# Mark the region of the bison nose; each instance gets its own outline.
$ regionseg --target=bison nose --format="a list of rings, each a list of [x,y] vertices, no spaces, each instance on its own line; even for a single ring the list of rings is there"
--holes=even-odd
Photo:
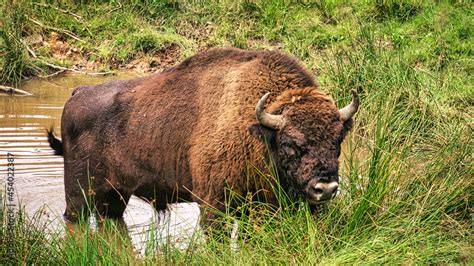
[[[308,190],[308,193],[311,201],[317,202],[321,202],[326,201],[332,199],[335,195],[337,191],[338,187],[338,182],[334,181],[330,182],[318,182],[310,187]]]

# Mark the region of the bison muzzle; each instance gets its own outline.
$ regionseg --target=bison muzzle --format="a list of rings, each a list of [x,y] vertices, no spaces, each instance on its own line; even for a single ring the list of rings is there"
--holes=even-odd
[[[64,215],[67,220],[74,222],[82,215],[86,215],[88,206],[94,206],[99,215],[112,218],[121,217],[132,194],[150,201],[157,210],[165,210],[170,203],[183,202],[195,202],[221,210],[226,208],[226,188],[244,197],[249,193],[264,193],[264,199],[271,204],[278,204],[269,184],[248,177],[247,171],[250,165],[263,169],[270,157],[278,173],[277,183],[292,197],[305,200],[314,206],[332,199],[338,188],[338,160],[341,144],[352,124],[352,118],[359,108],[359,96],[352,90],[352,103],[338,110],[331,97],[322,92],[309,73],[294,59],[275,51],[248,51],[226,48],[208,50],[187,59],[180,64],[161,73],[131,80],[117,81],[95,86],[77,87],[64,107],[61,123],[61,142],[49,130],[48,137],[51,147],[64,158],[64,181],[67,206]],[[94,205],[87,201],[92,198]]]

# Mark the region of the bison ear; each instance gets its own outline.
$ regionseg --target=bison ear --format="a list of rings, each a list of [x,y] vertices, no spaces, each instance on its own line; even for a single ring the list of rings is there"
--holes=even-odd
[[[348,133],[351,129],[353,124],[353,120],[354,119],[350,118],[346,120],[345,120],[343,124],[343,134],[342,138],[344,139]]]
[[[248,129],[250,135],[264,143],[272,143],[274,139],[276,131],[272,129],[265,127],[264,127],[259,124],[252,124]]]

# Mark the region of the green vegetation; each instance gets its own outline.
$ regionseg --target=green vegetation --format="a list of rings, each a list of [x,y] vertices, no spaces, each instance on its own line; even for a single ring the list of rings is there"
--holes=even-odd
[[[350,100],[349,89],[357,89],[362,96],[362,105],[341,157],[342,194],[316,219],[305,212],[294,212],[279,209],[276,213],[266,211],[256,202],[245,207],[254,210],[253,215],[238,218],[241,234],[240,251],[232,252],[224,234],[224,241],[208,239],[205,244],[197,240],[183,251],[166,244],[144,257],[135,256],[124,240],[119,243],[102,235],[85,231],[82,237],[45,236],[40,228],[31,227],[22,219],[15,226],[15,247],[20,255],[16,263],[81,263],[120,264],[124,263],[225,264],[289,263],[294,264],[472,264],[474,260],[473,233],[474,194],[472,125],[474,94],[473,86],[474,8],[470,2],[394,1],[339,1],[321,0],[309,3],[291,4],[286,1],[240,1],[234,3],[206,1],[191,4],[178,1],[113,1],[109,3],[82,1],[52,5],[32,3],[4,4],[0,48],[1,83],[13,83],[30,75],[47,75],[56,71],[43,62],[69,67],[74,63],[80,67],[101,70],[125,68],[136,60],[147,63],[147,67],[165,67],[209,46],[233,46],[248,49],[258,48],[279,49],[295,56],[317,75],[322,89],[334,97],[339,106]],[[2,247],[7,240],[6,226],[2,226],[0,238]],[[41,36],[42,42],[28,41],[32,36]],[[118,235],[119,229],[112,226],[113,236]],[[2,248],[0,258],[6,259],[6,251]]]

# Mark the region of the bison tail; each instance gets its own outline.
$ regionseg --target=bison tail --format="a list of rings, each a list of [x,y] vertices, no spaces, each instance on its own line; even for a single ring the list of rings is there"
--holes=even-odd
[[[52,127],[48,130],[46,130],[47,132],[47,136],[50,147],[55,151],[55,155],[63,155],[63,147],[62,143],[59,139],[55,137],[53,126],[50,126]]]

